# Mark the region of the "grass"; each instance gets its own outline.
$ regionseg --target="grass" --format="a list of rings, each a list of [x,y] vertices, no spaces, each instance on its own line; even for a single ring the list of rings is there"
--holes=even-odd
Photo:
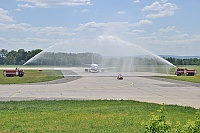
[[[186,81],[187,82],[200,83],[200,76],[158,76],[158,77],[170,79],[177,80]]]
[[[13,102],[15,101],[7,102],[0,102],[0,131],[3,132],[86,132],[84,133],[93,132],[97,133],[104,132],[134,132],[132,133],[144,132],[144,127],[143,123],[150,120],[152,111],[153,112],[159,109],[162,105],[132,101],[120,101],[98,100],[96,101],[29,101]],[[166,118],[174,125],[176,121],[181,121],[184,125],[188,119],[193,120],[195,115],[196,109],[190,107],[186,107],[166,105],[165,108],[167,112]]]
[[[9,77],[3,76],[1,73],[0,78],[0,84],[16,84],[31,83],[42,82],[49,81],[57,79],[63,78],[62,72],[58,70],[45,70],[41,71],[35,70],[26,70],[25,73],[26,74],[22,77],[14,76],[16,77]]]

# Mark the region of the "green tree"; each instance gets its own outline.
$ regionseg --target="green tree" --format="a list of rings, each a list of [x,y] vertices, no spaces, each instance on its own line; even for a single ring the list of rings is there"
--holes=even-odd
[[[16,62],[17,51],[11,50],[13,51],[10,51],[7,55],[7,59],[5,64],[9,65],[13,65],[17,63]]]
[[[26,53],[24,49],[19,49],[17,53],[16,60],[16,64],[19,65],[23,65],[21,64],[25,63],[25,57],[26,59],[27,51]]]
[[[4,64],[5,62],[6,56],[8,52],[7,50],[3,49],[1,50],[0,51],[0,64]]]

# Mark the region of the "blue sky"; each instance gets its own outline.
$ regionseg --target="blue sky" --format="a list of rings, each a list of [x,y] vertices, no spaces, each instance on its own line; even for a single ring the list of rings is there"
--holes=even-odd
[[[88,37],[94,38],[100,36],[114,36],[130,43],[144,48],[156,54],[163,55],[196,55],[200,56],[200,1],[196,0],[124,0],[126,1],[118,0],[0,0],[0,49],[15,50],[22,48],[26,50],[30,50],[39,48],[41,49],[45,49],[56,43],[69,40],[75,38]]]

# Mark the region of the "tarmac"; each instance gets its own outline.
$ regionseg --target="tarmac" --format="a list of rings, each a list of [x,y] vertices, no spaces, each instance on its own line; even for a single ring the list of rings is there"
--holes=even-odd
[[[117,73],[113,72],[97,73],[86,73],[79,68],[73,68],[62,70],[62,71],[65,78],[53,81],[40,83],[28,84],[20,84],[0,85],[0,101],[13,101],[36,100],[100,100],[134,100],[144,102],[175,105],[188,106],[200,109],[200,84],[190,83],[181,81],[177,81],[166,79],[158,78],[153,76],[157,76],[160,74],[154,73],[143,72],[137,73],[120,73],[125,76],[123,80],[116,80]]]

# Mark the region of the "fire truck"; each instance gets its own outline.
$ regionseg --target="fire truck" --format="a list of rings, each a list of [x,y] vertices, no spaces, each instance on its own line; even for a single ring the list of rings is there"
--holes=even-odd
[[[4,70],[3,73],[4,76],[9,77],[17,76],[22,77],[24,76],[24,70],[19,70],[21,69],[17,68],[14,70]]]
[[[177,68],[175,72],[176,75],[179,76],[185,75],[186,76],[193,76],[197,74],[197,70],[184,68]]]

